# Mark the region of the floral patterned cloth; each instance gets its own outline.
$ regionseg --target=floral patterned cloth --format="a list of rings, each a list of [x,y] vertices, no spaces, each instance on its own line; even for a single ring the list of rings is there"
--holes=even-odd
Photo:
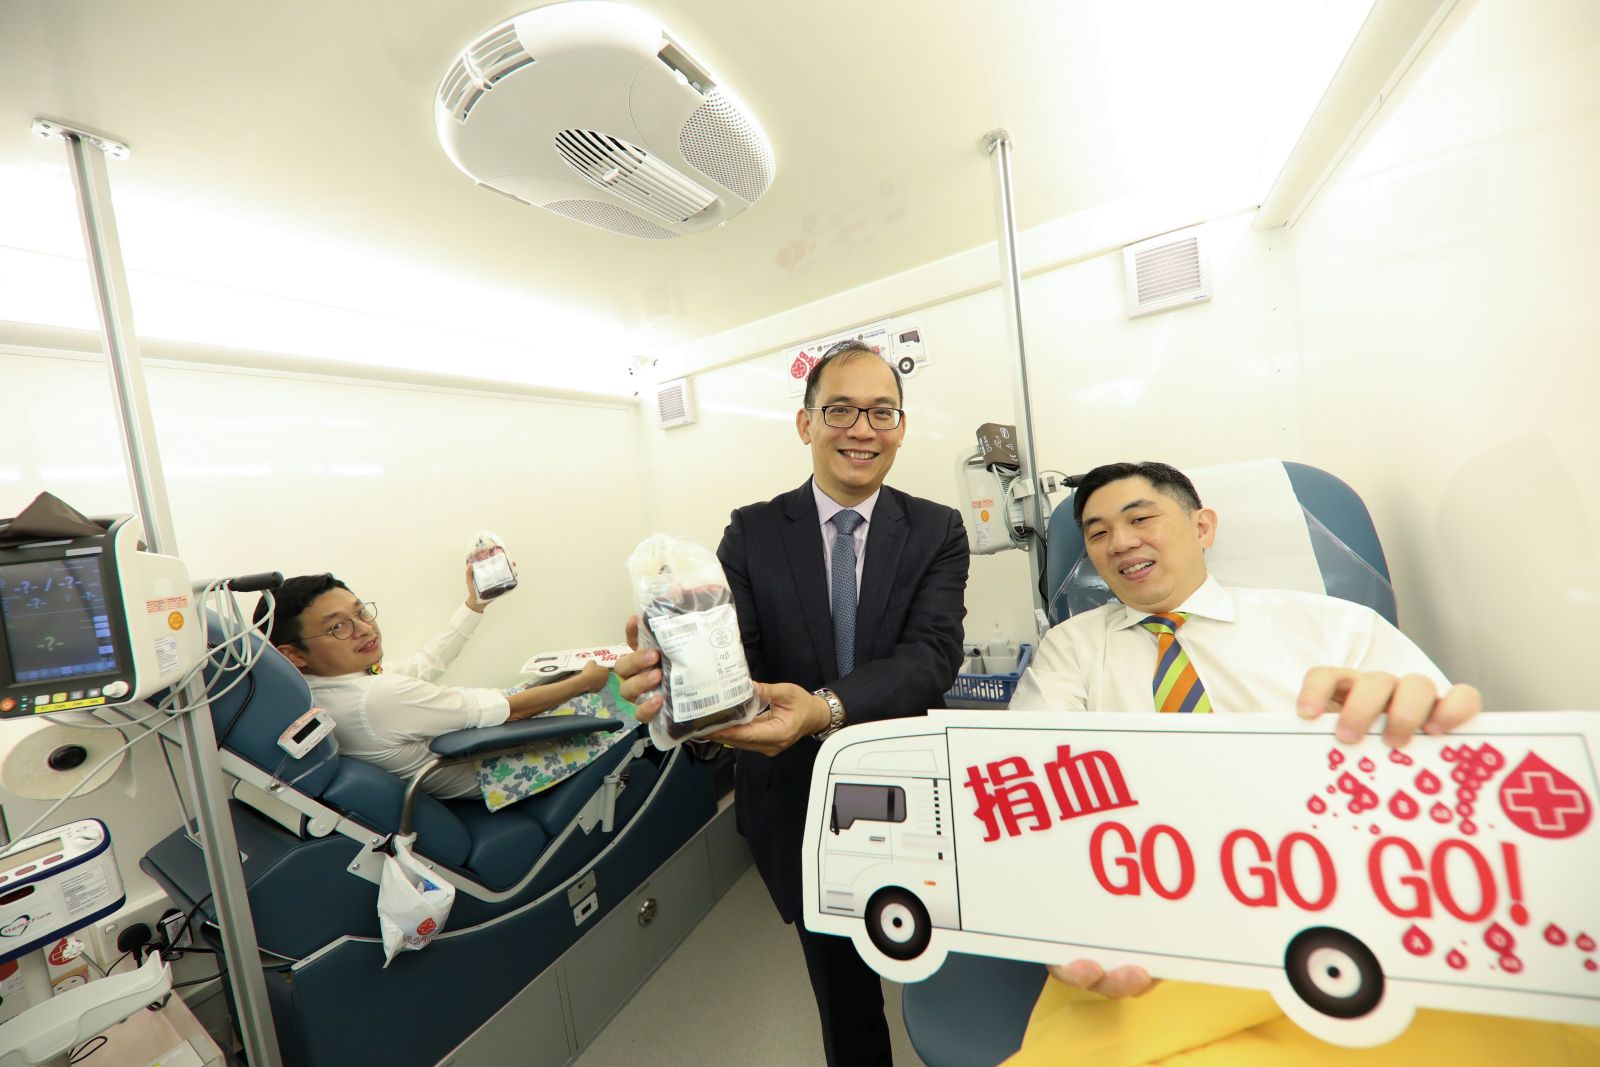
[[[615,731],[594,733],[542,743],[521,754],[491,757],[479,761],[477,772],[486,806],[493,812],[549,788],[583,768],[623,738],[631,736],[631,726],[636,723],[633,704],[621,697],[617,677],[612,673],[603,689],[597,693],[581,695],[541,715],[550,716],[581,714],[604,719],[618,717],[629,725]],[[519,686],[507,691],[508,695],[527,687]]]

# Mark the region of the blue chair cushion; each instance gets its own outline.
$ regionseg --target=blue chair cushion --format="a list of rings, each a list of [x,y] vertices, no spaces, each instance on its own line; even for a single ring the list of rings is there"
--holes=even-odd
[[[386,771],[358,759],[338,757],[335,777],[323,791],[323,799],[343,812],[350,818],[382,835],[397,831],[399,827],[405,784]],[[417,834],[417,851],[428,858],[454,868],[464,866],[473,848],[471,836],[459,817],[437,799],[424,793],[416,798],[413,827]]]

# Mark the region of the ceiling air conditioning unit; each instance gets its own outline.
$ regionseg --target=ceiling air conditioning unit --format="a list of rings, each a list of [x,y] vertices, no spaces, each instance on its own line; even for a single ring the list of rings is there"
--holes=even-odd
[[[653,18],[624,5],[600,0],[575,0],[526,12],[480,35],[453,61],[438,90],[435,106],[436,128],[445,152],[456,166],[485,188],[588,224],[632,237],[664,239],[712,228],[744,211],[768,190],[775,170],[769,141],[741,101]]]

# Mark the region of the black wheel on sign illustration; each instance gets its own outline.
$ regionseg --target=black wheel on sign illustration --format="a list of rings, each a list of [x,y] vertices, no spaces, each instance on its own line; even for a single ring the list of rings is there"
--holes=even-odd
[[[1289,944],[1285,958],[1285,968],[1290,985],[1305,1003],[1323,1014],[1340,1019],[1355,1019],[1371,1013],[1383,999],[1385,981],[1381,966],[1373,953],[1358,939],[1343,931],[1326,927],[1315,927],[1301,932]]]
[[[888,887],[878,891],[868,903],[866,923],[869,936],[873,944],[888,957],[897,960],[908,960],[916,958],[928,947],[931,937],[931,923],[926,909],[912,893],[897,887]]]
[[[909,356],[905,356],[900,358],[897,365],[899,372],[903,375],[910,375],[916,368],[916,363],[914,358]]]

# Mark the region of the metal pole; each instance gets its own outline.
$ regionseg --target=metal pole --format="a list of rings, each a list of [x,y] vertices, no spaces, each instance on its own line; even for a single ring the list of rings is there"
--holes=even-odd
[[[984,150],[995,159],[1000,223],[999,245],[1009,334],[1016,356],[1016,373],[1013,380],[1014,403],[1018,417],[1019,479],[1030,491],[1023,502],[1025,520],[1033,535],[1028,542],[1031,599],[1037,612],[1047,610],[1047,601],[1040,591],[1040,578],[1046,567],[1044,544],[1046,523],[1036,461],[1023,322],[1020,265],[1017,250],[1017,234],[1012,189],[1011,159],[1012,145],[1008,130],[999,129],[986,134],[983,140]]]
[[[114,395],[117,400],[129,474],[148,544],[155,553],[177,556],[177,548],[137,343],[113,210],[105,158],[127,158],[127,145],[94,132],[43,119],[35,119],[33,131],[43,137],[59,137],[65,142],[74,181]],[[223,938],[237,1021],[251,1067],[281,1067],[237,844],[227,802],[227,786],[220,765],[212,720],[204,709],[188,715],[183,711],[204,701],[204,687],[196,680],[175,700],[204,859]]]

